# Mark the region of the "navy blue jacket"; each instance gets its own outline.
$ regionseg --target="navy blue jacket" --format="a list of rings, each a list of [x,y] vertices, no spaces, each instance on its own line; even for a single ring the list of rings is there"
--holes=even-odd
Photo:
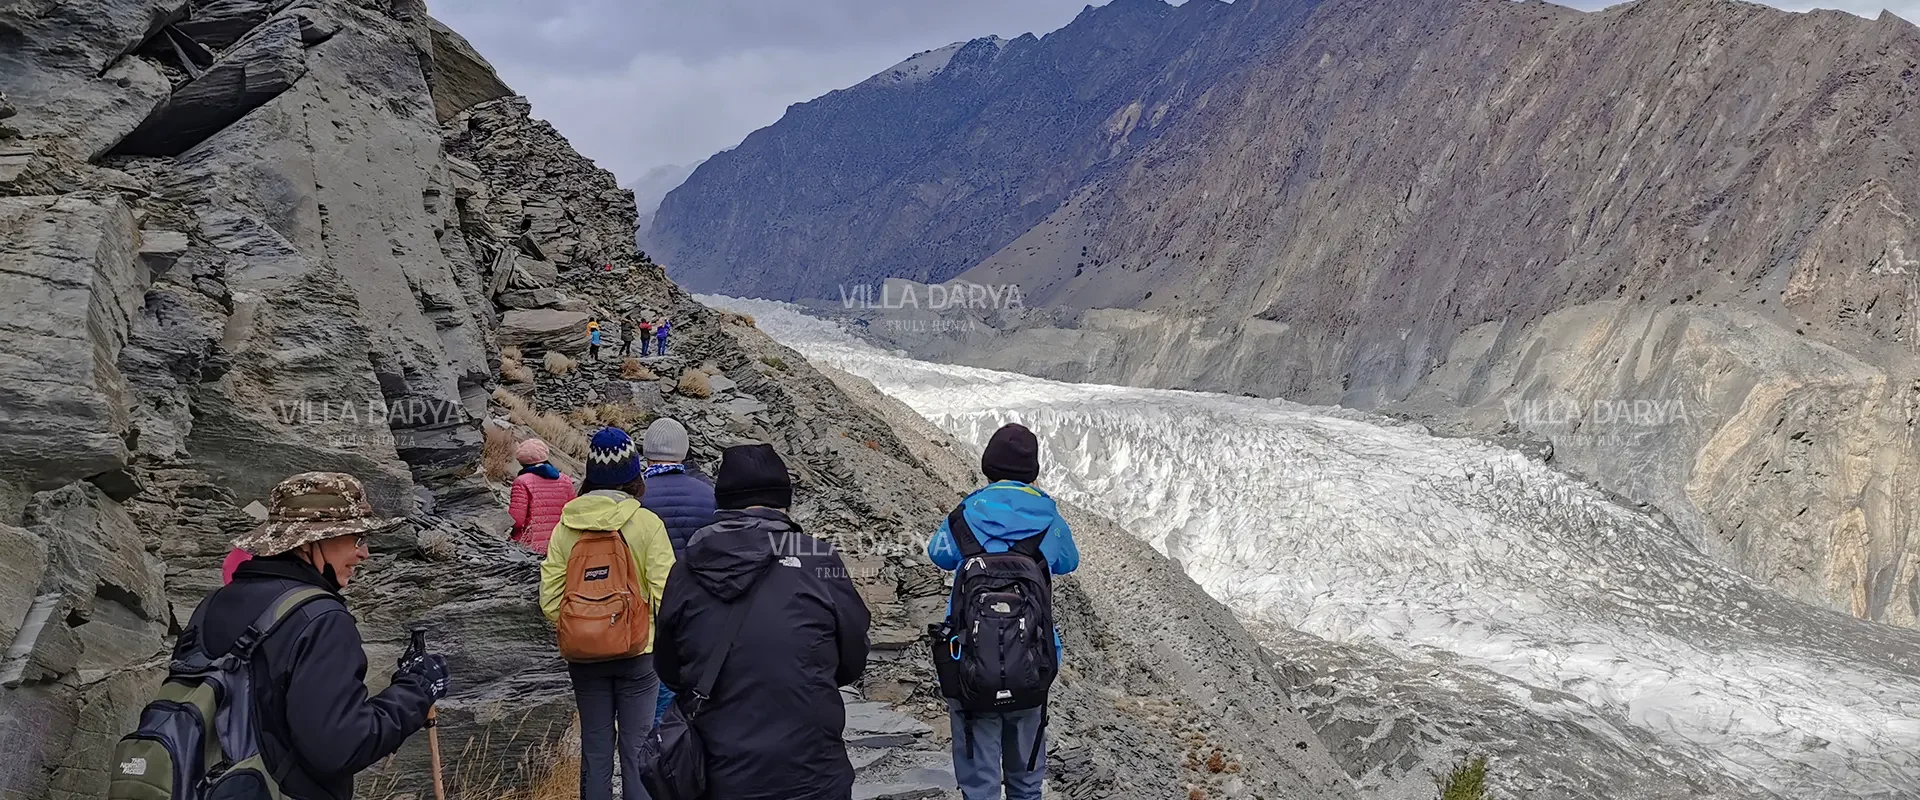
[[[665,523],[676,559],[684,558],[687,545],[694,532],[715,522],[716,502],[712,484],[701,476],[688,473],[667,473],[645,478],[646,491],[641,499],[643,507],[655,513]]]

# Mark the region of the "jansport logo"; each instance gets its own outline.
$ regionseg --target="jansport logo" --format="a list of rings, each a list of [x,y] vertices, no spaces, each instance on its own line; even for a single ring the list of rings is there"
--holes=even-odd
[[[147,771],[147,759],[139,757],[134,757],[128,761],[120,764],[120,772],[125,775],[134,776],[144,776]]]
[[[583,581],[596,581],[609,579],[610,571],[610,566],[600,566],[586,569],[583,574]]]

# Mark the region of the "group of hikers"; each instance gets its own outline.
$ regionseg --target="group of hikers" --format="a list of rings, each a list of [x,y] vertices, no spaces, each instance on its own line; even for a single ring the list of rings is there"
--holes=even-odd
[[[807,534],[790,515],[794,489],[785,463],[768,443],[728,447],[711,480],[688,464],[689,435],[682,423],[662,417],[637,442],[614,426],[594,434],[580,485],[550,462],[547,443],[528,438],[515,451],[522,468],[510,488],[511,540],[542,556],[538,604],[554,625],[579,709],[581,800],[612,800],[617,761],[623,800],[849,800],[856,776],[845,743],[844,688],[861,679],[867,661],[869,613],[836,548]],[[358,629],[341,592],[369,556],[367,537],[403,523],[376,515],[357,479],[342,473],[303,473],[281,482],[270,494],[266,521],[237,539],[228,582],[202,600],[176,645],[167,683],[118,750],[110,797],[116,800],[347,800],[356,775],[392,753],[424,727],[453,682],[446,659],[415,641],[396,663],[388,688],[370,695],[363,683],[369,668]],[[1052,612],[1051,576],[1074,571],[1080,559],[1070,530],[1050,497],[1034,486],[1040,472],[1038,440],[1028,428],[1012,423],[994,433],[980,461],[987,485],[964,498],[932,535],[926,551],[933,564],[955,573],[946,620],[928,628],[934,671],[948,706],[956,782],[966,800],[1039,800],[1044,779],[1047,693],[1062,656]]]
[[[632,346],[637,336],[640,343],[640,355],[644,357],[654,355],[649,350],[648,340],[652,339],[657,345],[657,356],[667,356],[668,342],[672,327],[671,322],[664,317],[656,320],[641,319],[637,322],[625,319],[619,323],[620,348],[618,357],[625,358],[632,355]],[[590,318],[587,324],[589,355],[590,360],[598,361],[602,340],[601,326],[597,318]]]

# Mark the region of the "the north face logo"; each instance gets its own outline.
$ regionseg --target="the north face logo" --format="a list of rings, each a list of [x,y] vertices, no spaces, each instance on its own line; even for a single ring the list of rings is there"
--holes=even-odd
[[[779,563],[783,566],[795,568],[802,568],[802,562],[797,556],[787,556],[780,559]]]
[[[125,775],[134,776],[144,776],[147,771],[147,760],[144,758],[136,757],[120,764],[120,772]]]
[[[596,581],[608,579],[610,574],[610,566],[600,566],[586,569],[583,574],[583,581]]]

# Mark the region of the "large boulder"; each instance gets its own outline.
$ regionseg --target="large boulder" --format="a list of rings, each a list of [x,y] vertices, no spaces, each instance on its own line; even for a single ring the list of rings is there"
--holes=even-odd
[[[504,315],[497,335],[501,347],[520,347],[528,352],[557,351],[568,353],[584,353],[588,344],[587,324],[590,319],[589,315],[581,312],[550,309],[511,310]]]
[[[104,152],[135,127],[170,92],[169,82],[151,63],[128,54],[169,21],[181,17],[188,0],[96,0],[84,3],[0,3],[0,85],[5,87],[10,103],[22,112],[6,122],[25,137],[49,140],[70,157],[89,159]]]
[[[249,112],[289,89],[307,70],[301,16],[287,15],[271,20],[211,66],[208,71],[176,91],[115,148],[117,153],[137,155],[177,155],[245,116]]]
[[[116,195],[78,194],[59,197],[0,198],[0,297],[5,299],[8,334],[0,339],[0,471],[20,475],[22,483],[36,489],[48,489],[125,466],[128,396],[115,364],[148,283],[148,271],[136,258],[137,229],[131,211]]]
[[[487,60],[478,53],[466,39],[437,20],[430,20],[434,65],[431,87],[438,119],[444,121],[479,103],[513,95],[513,91],[503,83]]]
[[[99,796],[115,740],[132,729],[159,676],[158,664],[174,619],[162,590],[162,567],[125,511],[93,486],[81,483],[36,495],[25,510],[28,531],[0,526],[0,543],[9,547],[4,579],[36,592],[21,619],[0,621],[0,632],[12,627],[10,649],[0,667],[0,737],[0,781],[9,797],[74,799]],[[20,605],[24,590],[0,588],[0,612],[10,617]]]
[[[175,27],[202,45],[215,50],[222,50],[235,44],[248,32],[272,15],[276,4],[268,0],[213,0],[194,4],[187,19],[180,21]]]

